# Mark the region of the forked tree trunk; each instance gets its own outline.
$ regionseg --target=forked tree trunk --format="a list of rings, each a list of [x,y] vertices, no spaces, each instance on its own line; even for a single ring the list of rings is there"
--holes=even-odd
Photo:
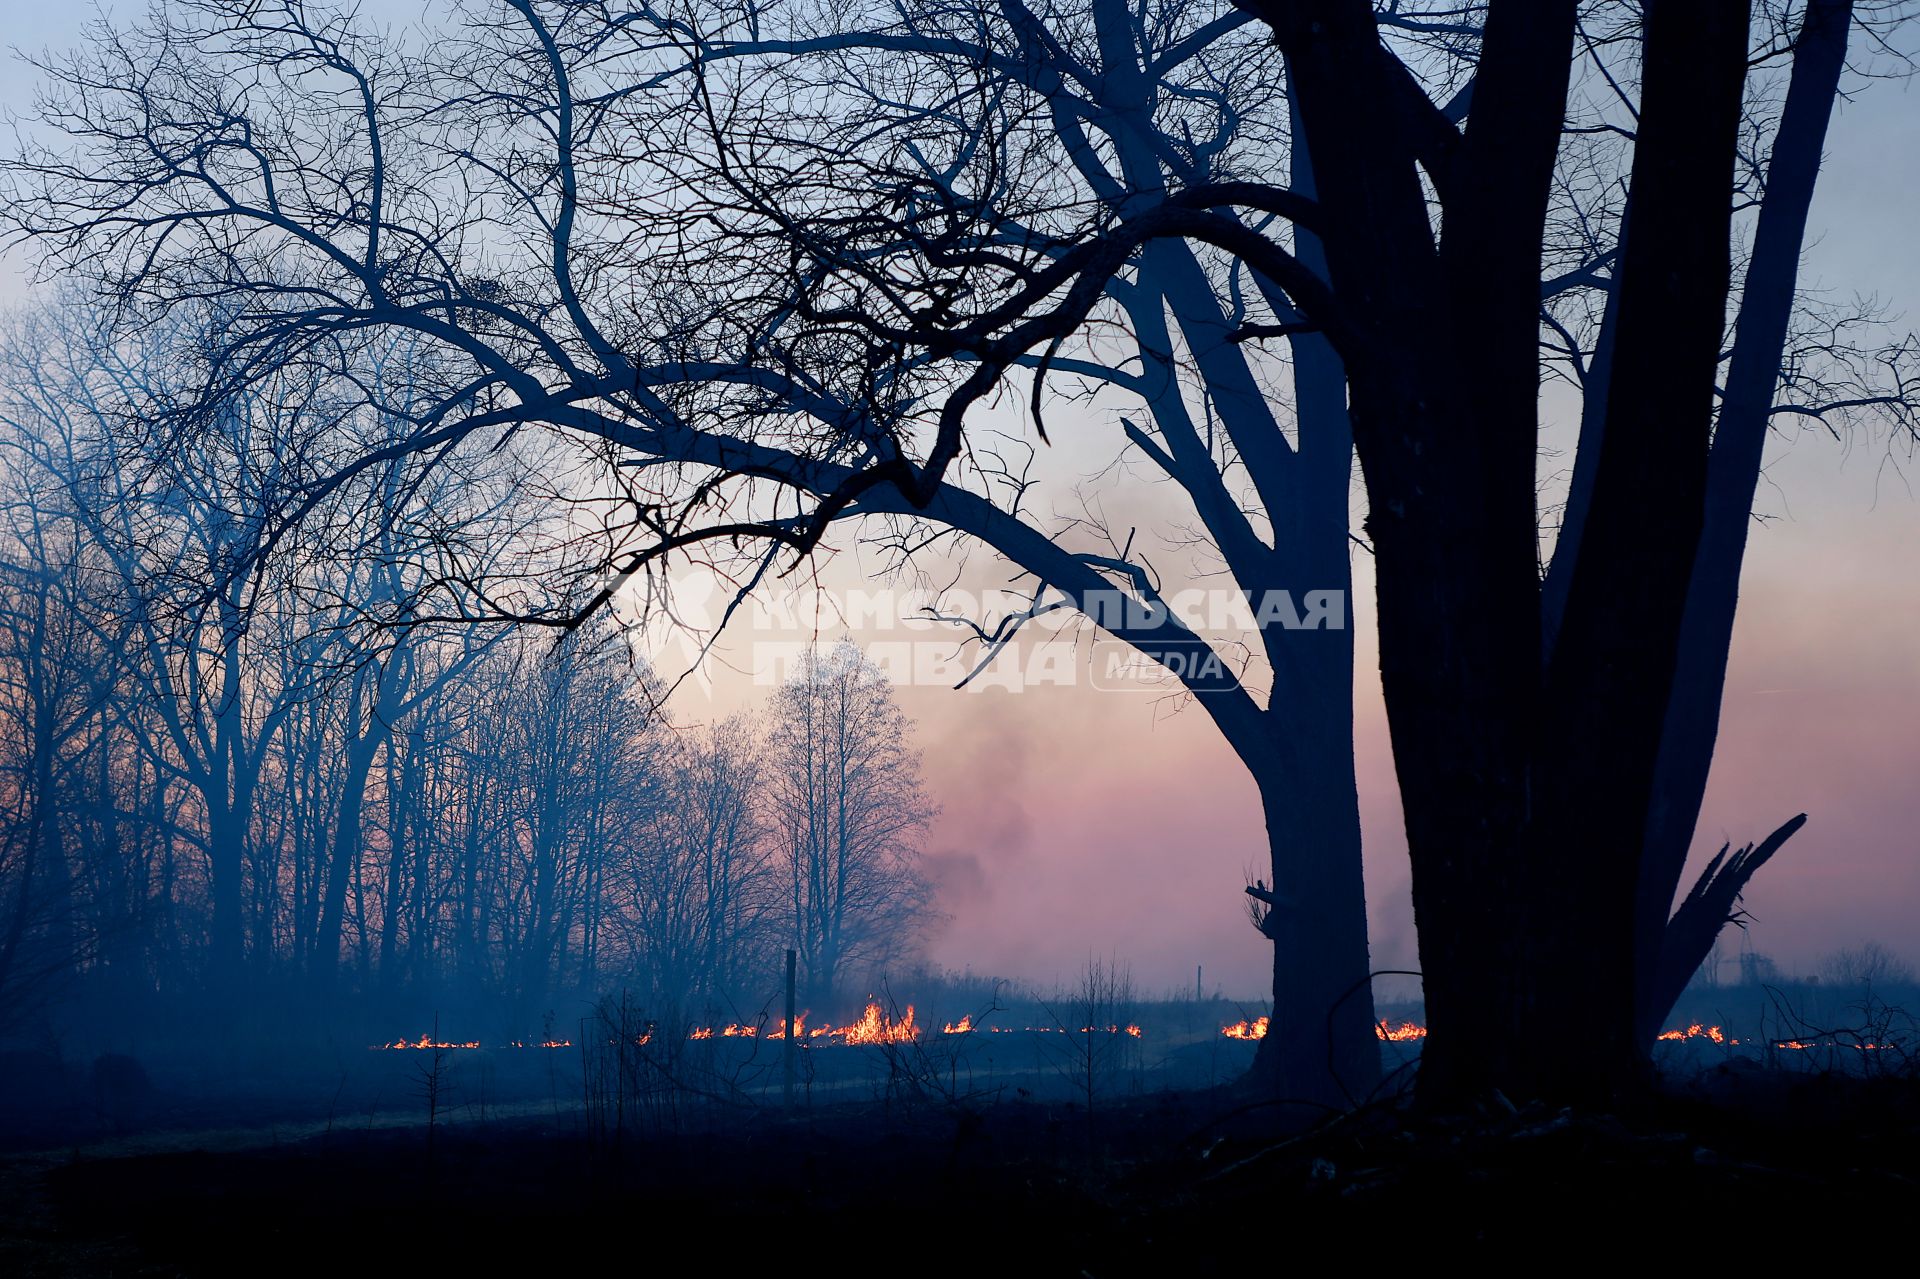
[[[1569,0],[1489,7],[1467,133],[1442,151],[1409,126],[1407,99],[1364,3],[1253,4],[1274,26],[1289,60],[1320,187],[1331,277],[1357,344],[1348,362],[1355,443],[1365,472],[1377,573],[1382,676],[1408,833],[1430,1028],[1420,1086],[1442,1100],[1498,1088],[1513,1094],[1592,1098],[1634,1085],[1643,1058],[1636,1033],[1634,927],[1641,844],[1705,497],[1707,451],[1728,275],[1731,179],[1746,59],[1745,0],[1649,5],[1637,143],[1605,428],[1589,510],[1551,663],[1542,654],[1535,480],[1540,252],[1576,17]],[[1437,178],[1446,212],[1437,246],[1416,161]],[[1557,1019],[1577,1007],[1586,1033],[1566,1036]]]

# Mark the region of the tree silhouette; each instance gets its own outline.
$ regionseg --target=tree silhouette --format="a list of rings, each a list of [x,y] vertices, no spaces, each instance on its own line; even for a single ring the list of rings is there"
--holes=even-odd
[[[918,755],[906,741],[906,723],[884,674],[844,640],[826,653],[807,650],[770,705],[766,770],[767,806],[776,852],[788,890],[787,913],[809,1003],[830,1000],[847,972],[901,954],[930,908],[930,888],[917,866],[919,839],[937,811],[923,791]]]
[[[1412,14],[1355,0],[1250,0],[1237,12],[1088,3],[1041,15],[1023,5],[860,14],[513,4],[427,52],[380,44],[318,8],[182,4],[56,68],[46,114],[80,149],[26,157],[15,221],[66,267],[93,272],[135,316],[207,296],[241,299],[202,393],[160,423],[190,436],[222,398],[274,367],[330,360],[369,329],[406,329],[438,349],[389,441],[332,458],[287,516],[395,455],[498,447],[528,424],[559,429],[618,477],[582,501],[607,515],[603,547],[556,598],[472,591],[490,614],[571,627],[633,578],[681,556],[740,557],[750,583],[851,516],[941,526],[987,544],[1037,580],[1032,608],[985,632],[991,642],[1056,600],[1085,610],[1119,590],[1132,606],[1100,624],[1170,666],[1256,774],[1275,847],[1276,993],[1304,1092],[1322,1091],[1358,1043],[1336,989],[1366,966],[1350,768],[1348,642],[1261,632],[1273,684],[1265,704],[1161,603],[1153,574],[1121,548],[1083,549],[1022,517],[1023,483],[970,435],[969,413],[1016,377],[1029,383],[1036,431],[1053,373],[1104,376],[1089,335],[1124,310],[1154,428],[1129,430],[1132,446],[1183,488],[1243,588],[1343,570],[1348,429],[1362,470],[1378,596],[1382,674],[1407,826],[1431,1029],[1421,1080],[1435,1092],[1605,1093],[1635,1081],[1672,972],[1698,962],[1759,856],[1720,861],[1667,925],[1711,752],[1748,512],[1792,326],[1797,251],[1855,6],[1834,0],[1775,10],[1756,53],[1745,2],[1649,3],[1641,14],[1586,15],[1570,0]],[[1543,336],[1584,397],[1580,444],[1551,563],[1542,573],[1539,450]],[[1248,120],[1215,73],[1258,36],[1278,51],[1265,106],[1284,147],[1234,149]],[[1791,65],[1765,182],[1740,170],[1749,71]],[[1296,373],[1296,435],[1280,428],[1246,347],[1287,342]],[[1730,360],[1723,361],[1737,198],[1754,218]],[[1206,416],[1184,423],[1166,377],[1179,353],[1205,389]],[[1595,1039],[1577,1046],[1544,1029],[1555,1001],[1586,1008]],[[1576,70],[1613,95],[1570,131]],[[1065,170],[1118,179],[1092,201],[1058,198]],[[1568,138],[1618,138],[1618,175]],[[1815,415],[1887,398],[1878,392],[1796,403]],[[1304,802],[1302,777],[1341,789],[1336,801]],[[1555,305],[1569,296],[1591,312],[1582,332]]]

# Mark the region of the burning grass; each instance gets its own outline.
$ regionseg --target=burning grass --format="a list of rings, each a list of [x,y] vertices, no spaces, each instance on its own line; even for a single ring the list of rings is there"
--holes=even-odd
[[[898,1020],[888,1015],[876,1000],[868,1001],[860,1018],[841,1027],[826,1023],[807,1029],[807,1012],[796,1016],[797,1035],[810,1041],[842,1042],[851,1045],[901,1044],[919,1040],[924,1030],[917,1022],[915,1007],[909,1004]],[[716,1039],[755,1039],[778,1040],[786,1038],[784,1021],[769,1029],[752,1023],[733,1022],[722,1025],[694,1026],[686,1034],[687,1041],[706,1041]],[[429,1033],[415,1038],[403,1038],[369,1046],[374,1051],[413,1050],[471,1050],[483,1048],[482,1040],[442,1041]],[[500,1046],[509,1049],[557,1049],[574,1047],[572,1040],[550,1038],[537,1041],[512,1040]],[[973,1030],[970,1017],[960,1026],[949,1025],[943,1033],[965,1033]],[[637,1042],[650,1042],[653,1036],[651,1030]],[[1140,1028],[1131,1026],[1125,1031],[1137,1036]]]
[[[796,1036],[815,1044],[843,1043],[852,1046],[914,1043],[925,1033],[912,1004],[897,1018],[890,1016],[878,1002],[870,999],[859,1018],[845,1025],[821,1024],[808,1028],[808,1013],[796,1016]],[[696,1026],[687,1031],[686,1040],[743,1039],[784,1040],[786,1032],[784,1020],[768,1028],[750,1023],[734,1022],[716,1026]],[[1813,1037],[1760,1039],[1760,1044],[1785,1051],[1843,1048],[1862,1052],[1889,1050],[1897,1045],[1852,1039]],[[1656,1037],[1662,1043],[1701,1041],[1728,1047],[1754,1043],[1730,1034],[1719,1025],[1694,1022],[1684,1027],[1665,1030]],[[371,1046],[373,1051],[478,1050],[483,1041],[442,1039],[425,1032],[414,1038],[404,1037]],[[1413,1020],[1379,1020],[1374,1034],[1381,1042],[1400,1043],[1416,1042],[1429,1036],[1427,1027]],[[1266,1038],[1271,1024],[1270,1017],[1260,1016],[1223,1025],[1218,1033],[1231,1040],[1256,1041]],[[941,1035],[1004,1034],[1018,1033],[1018,1028],[981,1025],[970,1014],[941,1026]],[[511,1040],[500,1046],[507,1049],[566,1049],[575,1046],[569,1039],[548,1038],[533,1041]],[[1143,1038],[1145,1033],[1138,1023],[1080,1027],[1082,1034],[1101,1033]],[[1025,1027],[1029,1034],[1067,1033],[1058,1027]]]
[[[386,1043],[371,1046],[375,1050],[444,1050],[477,1049],[483,1046],[479,1041],[450,1041],[437,1039],[433,1034],[422,1034],[417,1039],[409,1040],[404,1038]],[[523,1046],[516,1043],[514,1047]]]
[[[1429,1033],[1425,1026],[1409,1020],[1404,1020],[1396,1024],[1383,1019],[1375,1025],[1376,1038],[1384,1042],[1408,1042],[1424,1039]],[[1226,1038],[1247,1041],[1263,1040],[1269,1031],[1270,1017],[1262,1016],[1250,1020],[1245,1019],[1223,1026],[1220,1033]]]

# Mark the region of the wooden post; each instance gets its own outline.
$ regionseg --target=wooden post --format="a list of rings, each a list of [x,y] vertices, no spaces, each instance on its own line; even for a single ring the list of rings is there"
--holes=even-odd
[[[786,956],[785,1036],[783,1046],[784,1102],[787,1109],[791,1110],[794,1103],[794,1088],[796,1071],[798,1027],[796,1013],[795,979],[796,975],[796,950],[788,947]]]

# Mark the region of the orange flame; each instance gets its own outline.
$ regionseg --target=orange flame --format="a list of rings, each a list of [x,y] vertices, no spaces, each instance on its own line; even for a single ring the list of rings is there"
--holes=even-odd
[[[1719,1025],[1705,1026],[1701,1023],[1695,1022],[1683,1029],[1671,1029],[1660,1033],[1656,1038],[1661,1041],[1681,1041],[1698,1038],[1706,1038],[1717,1044],[1723,1044],[1730,1041]]]
[[[915,1021],[914,1005],[908,1005],[903,1018],[896,1023],[884,1014],[877,1002],[869,1001],[860,1020],[835,1033],[851,1045],[913,1042],[919,1038],[920,1030]]]
[[[477,1049],[482,1045],[479,1041],[450,1042],[434,1040],[430,1034],[423,1034],[416,1040],[410,1041],[403,1038],[392,1042],[373,1046],[377,1050],[434,1050]]]
[[[909,1005],[903,1017],[897,1023],[885,1015],[876,1001],[869,1001],[860,1020],[845,1026],[837,1027],[827,1023],[808,1029],[804,1026],[806,1013],[796,1018],[800,1035],[808,1039],[838,1039],[850,1044],[902,1043],[917,1040],[921,1033],[913,1006]],[[730,1023],[723,1027],[696,1027],[687,1037],[692,1040],[707,1040],[715,1038],[761,1038],[759,1027],[750,1024]],[[763,1038],[780,1039],[785,1037],[783,1026],[767,1031]]]
[[[949,1022],[945,1025],[942,1034],[965,1034],[974,1032],[974,1025],[970,1014],[963,1016],[958,1023]]]
[[[1377,1038],[1389,1042],[1407,1042],[1426,1038],[1429,1032],[1425,1026],[1411,1021],[1403,1021],[1395,1025],[1383,1019],[1373,1027]],[[1231,1039],[1251,1041],[1265,1039],[1270,1027],[1270,1018],[1263,1016],[1250,1020],[1243,1020],[1223,1027],[1220,1034]],[[1137,1028],[1129,1026],[1126,1033],[1137,1034]]]

